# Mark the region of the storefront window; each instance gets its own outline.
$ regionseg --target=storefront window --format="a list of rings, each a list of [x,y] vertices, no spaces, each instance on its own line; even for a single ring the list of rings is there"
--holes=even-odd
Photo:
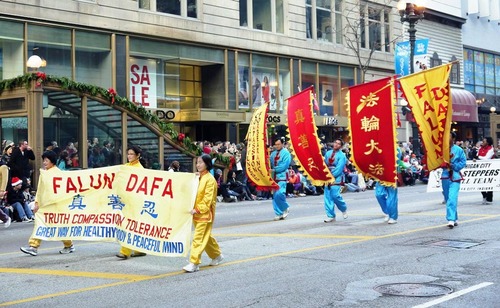
[[[32,55],[37,55],[46,61],[46,66],[42,70],[47,74],[65,77],[72,78],[71,51],[71,30],[67,29],[49,27],[34,25],[28,25],[28,58]]]
[[[88,118],[87,122],[88,154],[88,168],[95,168],[104,166],[117,165],[122,163],[122,129],[121,112],[99,102],[91,100],[87,101]],[[128,139],[136,137],[128,130]]]
[[[285,111],[286,103],[285,99],[286,99],[292,95],[291,86],[290,59],[284,58],[279,58],[279,79],[277,85],[278,86],[271,90],[271,105],[275,99],[279,110],[279,113],[283,113]]]
[[[142,157],[146,165],[143,167],[151,169],[161,163],[158,158],[158,136],[153,133],[146,127],[137,121],[131,118],[132,117],[127,117],[127,147],[132,146],[139,146],[142,150]]]
[[[314,90],[317,91],[316,84],[316,78],[317,74],[316,63],[304,61],[302,61],[301,64],[301,90],[303,90],[311,86],[315,86]]]
[[[500,96],[500,56],[496,55],[495,56],[495,73],[496,79],[495,77],[496,95],[499,96]]]
[[[78,151],[79,143],[79,137],[81,133],[80,127],[81,103],[81,98],[73,94],[58,92],[44,92],[43,117],[43,146],[47,147],[55,142],[57,145],[55,151],[62,159],[60,168],[64,170],[74,168],[81,168]]]
[[[337,65],[332,65],[320,64],[319,67],[319,83],[320,81],[319,90],[317,93],[317,99],[320,106],[320,114],[322,115],[326,114],[329,116],[335,116],[336,114],[340,114],[339,107],[340,92],[339,85],[338,71],[339,69]]]
[[[0,80],[12,78],[23,74],[24,67],[23,52],[23,24],[7,21],[0,21]]]
[[[111,62],[111,41],[110,36],[106,34],[94,33],[91,32],[75,31],[76,81],[98,85],[103,88],[108,88],[112,86],[111,73],[112,73]]]
[[[16,145],[18,145],[18,142],[22,140],[27,140],[28,136],[28,124],[27,117],[11,117],[7,118],[0,118],[1,132],[1,137],[2,141],[6,139],[6,142],[12,142]]]
[[[485,77],[484,55],[482,52],[478,51],[474,51],[474,77],[475,91],[473,91],[477,94],[484,94],[485,90],[484,86],[485,84],[485,80],[484,75]]]
[[[252,107],[257,108],[266,102],[271,102],[271,84],[277,84],[276,75],[276,58],[272,57],[257,55],[252,55],[252,77],[253,81],[252,86]],[[270,110],[276,110],[276,105],[270,106]]]
[[[249,54],[238,53],[238,90],[239,88],[238,97],[238,109],[242,109],[244,110],[249,108],[249,96],[251,92],[251,88],[249,80],[249,70],[250,72],[249,64],[250,58]]]
[[[342,67],[341,65],[340,70],[340,77],[341,75],[340,84],[340,96],[338,102],[339,102],[337,107],[335,107],[335,110],[339,109],[338,115],[345,117],[347,117],[347,111],[344,99],[347,93],[348,89],[348,87],[355,85],[355,70],[354,68],[346,67]]]

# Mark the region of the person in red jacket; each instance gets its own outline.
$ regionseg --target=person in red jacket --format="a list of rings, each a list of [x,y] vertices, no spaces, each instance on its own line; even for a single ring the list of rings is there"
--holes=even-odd
[[[483,140],[481,147],[479,148],[478,155],[478,159],[481,160],[493,159],[495,156],[495,151],[493,147],[493,141],[492,137],[485,137]],[[493,191],[488,191],[484,192],[485,191],[481,192],[483,196],[483,204],[492,204],[493,198]]]

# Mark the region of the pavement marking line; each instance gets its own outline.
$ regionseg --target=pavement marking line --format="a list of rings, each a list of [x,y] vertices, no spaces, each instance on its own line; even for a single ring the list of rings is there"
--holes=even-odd
[[[124,274],[93,272],[70,271],[60,270],[29,269],[21,268],[0,268],[0,273],[11,273],[22,274],[45,275],[76,277],[96,278],[109,279],[132,280],[137,279],[143,279],[151,277],[146,275]]]
[[[329,239],[373,239],[378,237],[376,236],[360,236],[338,235],[331,235],[309,234],[294,234],[290,233],[286,234],[264,234],[242,233],[225,234],[221,233],[213,233],[214,237],[280,237],[285,238],[283,237],[296,238],[306,238]]]
[[[491,285],[495,283],[489,282],[484,282],[477,285],[470,287],[466,289],[455,292],[444,296],[426,303],[420,305],[414,306],[412,307],[415,308],[427,308],[447,301],[461,296],[466,294],[477,290]]]
[[[216,267],[222,267],[255,261],[305,252],[352,244],[381,239],[393,236],[403,235],[428,230],[440,228],[444,228],[445,225],[437,225],[439,226],[434,226],[416,229],[380,236],[359,239],[343,242],[301,249],[267,255],[223,263]],[[27,298],[17,301],[13,301],[5,303],[0,303],[0,307],[4,306],[35,301],[53,297],[61,296],[112,287],[132,283],[175,276],[185,274],[183,271],[178,271],[159,275],[146,277],[139,279],[128,280],[102,285],[62,292],[58,293],[42,295],[37,297]],[[468,220],[463,222],[475,221],[500,217],[500,215],[495,215],[491,217],[485,217]],[[210,267],[208,265],[206,266],[200,267],[200,271]]]
[[[67,291],[56,293],[43,295],[29,298],[25,298],[20,300],[2,303],[0,303],[0,307],[36,301],[56,297],[69,295],[79,293],[113,287],[133,283],[163,278],[180,275],[186,275],[185,271],[178,271],[152,276],[146,276],[143,278],[134,279],[101,285]],[[353,241],[320,246],[285,252],[251,258],[223,263],[216,267],[222,267],[254,261],[259,260],[272,258],[297,253],[310,251],[354,243],[366,241],[371,239],[359,239]],[[200,268],[200,271],[215,267],[207,265]]]

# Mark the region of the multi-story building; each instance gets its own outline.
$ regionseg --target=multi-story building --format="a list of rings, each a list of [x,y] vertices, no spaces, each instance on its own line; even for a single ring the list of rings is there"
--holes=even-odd
[[[494,38],[500,36],[500,2],[496,1],[488,1],[468,0],[466,5],[462,8],[462,14],[467,17],[467,22],[463,28],[464,62],[464,79],[465,89],[475,94],[479,111],[479,124],[475,127],[474,141],[478,141],[485,137],[491,136],[497,145],[500,138],[500,121],[494,114],[500,113],[500,42]],[[491,118],[494,123],[489,123]],[[493,116],[489,115],[493,112]]]
[[[320,132],[328,138],[345,133],[347,122],[344,96],[347,86],[393,73],[393,41],[402,32],[394,1],[322,0],[127,0],[63,1],[5,0],[0,13],[0,79],[8,79],[28,72],[27,59],[36,54],[47,64],[41,68],[46,74],[66,77],[77,82],[115,89],[118,94],[144,106],[173,123],[176,129],[194,140],[221,140],[242,141],[246,133],[252,109],[270,101],[270,120],[278,134],[281,126],[286,123],[284,113],[288,97],[305,87],[314,86],[320,107],[316,120]],[[131,114],[95,99],[84,99],[61,88],[44,87],[42,96],[23,94],[19,97],[5,91],[0,98],[2,139],[18,140],[27,137],[39,155],[48,141],[55,140],[64,145],[68,142],[78,142],[83,167],[90,166],[87,141],[95,137],[101,141],[110,139],[122,153],[129,143],[139,144],[148,150],[151,158],[161,165],[169,161],[173,144]]]
[[[429,39],[425,63],[426,67],[433,67],[454,61],[450,75],[451,92],[453,112],[452,125],[452,129],[457,133],[460,140],[471,139],[476,139],[478,135],[477,127],[481,125],[478,120],[478,110],[474,93],[468,87],[464,87],[464,76],[469,76],[470,72],[466,64],[464,67],[463,36],[463,30],[469,21],[463,13],[461,0],[437,0],[425,2],[424,18],[416,24],[416,39]],[[402,135],[409,133],[410,127],[403,122]],[[406,24],[404,30],[406,32],[408,26]],[[405,38],[409,35],[404,32]]]

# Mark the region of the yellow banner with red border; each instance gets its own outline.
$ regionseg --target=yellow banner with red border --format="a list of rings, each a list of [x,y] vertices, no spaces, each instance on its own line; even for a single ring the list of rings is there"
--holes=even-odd
[[[256,189],[266,191],[278,189],[279,187],[272,177],[270,171],[270,166],[269,153],[267,149],[267,116],[269,103],[265,103],[253,112],[246,137],[247,142],[246,173],[249,180],[256,185]]]
[[[444,65],[433,68],[414,74],[400,78],[399,82],[405,97],[412,112],[420,134],[425,151],[427,166],[429,170],[434,170],[440,167],[442,163],[450,162],[450,135],[452,116],[452,101],[449,80],[452,62]]]

